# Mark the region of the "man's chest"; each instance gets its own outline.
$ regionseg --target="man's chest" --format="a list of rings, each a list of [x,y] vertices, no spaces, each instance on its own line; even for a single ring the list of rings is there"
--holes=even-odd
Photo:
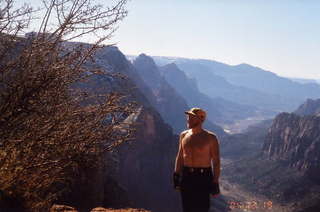
[[[209,148],[209,141],[207,137],[205,136],[186,136],[182,141],[182,148],[185,150],[200,150],[198,151],[204,150]]]

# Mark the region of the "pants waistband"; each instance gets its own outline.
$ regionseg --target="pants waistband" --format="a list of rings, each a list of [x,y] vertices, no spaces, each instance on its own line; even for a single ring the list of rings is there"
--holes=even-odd
[[[186,173],[210,173],[212,172],[212,168],[210,167],[193,167],[183,166],[183,172]]]

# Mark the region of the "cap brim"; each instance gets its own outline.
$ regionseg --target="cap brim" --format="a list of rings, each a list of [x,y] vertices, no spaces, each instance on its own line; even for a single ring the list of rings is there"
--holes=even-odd
[[[189,111],[185,111],[184,113],[189,115],[193,115],[195,116],[197,115]]]

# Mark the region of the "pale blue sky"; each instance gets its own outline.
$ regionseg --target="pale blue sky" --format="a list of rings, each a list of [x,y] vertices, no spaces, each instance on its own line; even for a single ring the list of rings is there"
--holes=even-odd
[[[125,20],[119,25],[119,29],[113,37],[112,42],[116,42],[123,53],[137,55],[144,52],[149,55],[212,59],[232,65],[242,63],[247,63],[273,72],[282,76],[320,79],[320,60],[319,56],[320,44],[320,0],[130,0],[127,5],[129,13]],[[29,0],[34,6],[40,0]],[[103,3],[109,1],[97,0]]]
[[[136,54],[145,53],[150,55],[187,57],[212,59],[230,64],[248,63],[271,71],[283,76],[313,78],[320,79],[320,60],[319,56],[320,44],[320,0],[314,0],[160,0],[133,0],[128,3],[129,16],[124,20],[114,38],[118,43],[119,48],[126,54]]]

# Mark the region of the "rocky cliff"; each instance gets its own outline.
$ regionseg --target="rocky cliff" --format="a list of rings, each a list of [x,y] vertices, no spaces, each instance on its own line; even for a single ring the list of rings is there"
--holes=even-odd
[[[295,114],[281,113],[275,118],[266,138],[263,147],[263,153],[272,159],[279,159],[289,161],[290,166],[296,167],[300,170],[306,171],[308,175],[320,183],[320,177],[315,173],[320,173],[320,117],[314,116],[306,116],[302,117]]]
[[[119,209],[108,208],[96,207],[89,211],[92,212],[151,212],[143,209],[135,209],[131,208]],[[75,208],[70,206],[64,205],[56,205],[58,204],[54,205],[50,208],[50,212],[80,212]]]
[[[119,160],[119,174],[117,178],[122,185],[127,188],[129,198],[134,202],[133,207],[140,207],[152,210],[153,211],[178,211],[180,206],[177,192],[173,189],[172,180],[171,182],[174,165],[174,161],[178,143],[178,136],[173,136],[171,128],[167,125],[163,124],[162,120],[159,114],[149,109],[141,108],[138,114],[133,115],[136,117],[130,117],[129,121],[133,121],[138,124],[136,139],[129,145],[122,146],[117,153]]]
[[[307,99],[307,101],[303,104],[294,112],[295,114],[303,116],[308,115],[320,115],[320,99],[312,100],[314,99]]]
[[[164,120],[173,127],[175,132],[179,133],[186,128],[184,111],[188,110],[189,108],[186,101],[178,94],[172,86],[170,86],[161,74],[151,57],[146,56],[145,54],[141,54],[132,62],[137,71],[139,75],[152,91],[152,92],[156,98],[155,107],[160,113]]]
[[[144,54],[140,54],[133,62],[133,64],[140,76],[152,91],[156,99],[156,102],[154,102],[154,107],[158,110],[165,121],[173,127],[175,132],[179,133],[186,128],[186,120],[185,116],[183,112],[191,107],[197,106],[198,107],[205,106],[199,102],[194,101],[192,104],[187,98],[179,93],[177,89],[168,82],[154,62],[152,58]],[[210,110],[208,113],[211,118],[204,123],[204,127],[216,133],[221,136],[224,136],[225,134],[222,128],[217,125],[213,123],[213,119],[219,112]],[[177,82],[185,79],[180,75]],[[195,81],[194,83],[191,79],[190,83],[194,85]]]
[[[178,136],[174,134],[171,126],[165,123],[160,115],[150,102],[156,101],[154,94],[139,76],[134,67],[116,47],[106,47],[99,50],[94,58],[95,63],[86,63],[87,68],[98,68],[107,73],[107,75],[94,74],[85,82],[76,85],[87,91],[102,94],[106,94],[112,92],[119,92],[127,95],[124,101],[133,101],[137,102],[138,108],[137,113],[129,114],[123,114],[123,122],[128,122],[133,123],[136,127],[135,139],[128,143],[120,146],[112,152],[108,152],[98,163],[99,165],[95,167],[80,167],[79,172],[76,179],[71,179],[73,183],[68,192],[65,193],[54,203],[72,206],[80,211],[88,211],[93,208],[100,206],[108,208],[125,208],[129,207],[150,209],[154,212],[160,212],[164,211],[175,212],[180,210],[180,205],[179,194],[173,189],[172,180],[175,158],[178,146]],[[70,43],[67,45],[79,45],[76,43]],[[0,205],[2,200],[0,195]]]
[[[319,189],[320,181],[320,118],[318,114],[319,100],[308,100],[297,109],[295,113],[281,113],[275,118],[268,132],[262,149],[263,155],[267,157],[271,161],[278,166],[274,171],[269,174],[269,178],[274,181],[282,182],[283,187],[279,185],[278,189],[283,199],[290,202],[295,202],[295,211],[317,211],[320,209],[320,205],[319,201],[320,197]],[[283,176],[281,180],[274,180],[281,175],[280,173],[287,173],[287,177]]]
[[[304,103],[293,113],[281,113],[274,119],[264,143],[263,150],[264,154],[271,158],[277,158],[286,159],[290,161],[292,165],[295,165],[301,168],[311,167],[311,164],[315,164],[320,155],[320,138],[319,123],[320,119],[319,115],[320,109],[320,99],[316,100],[309,99]]]
[[[237,158],[244,156],[242,159],[230,164],[224,169],[224,173],[228,180],[240,184],[252,192],[265,195],[274,202],[290,207],[290,211],[299,212],[315,212],[320,210],[320,191],[320,179],[319,175],[320,171],[320,117],[313,112],[315,107],[315,100],[309,100],[297,109],[301,115],[294,113],[281,113],[271,123],[269,122],[264,125],[259,129],[250,129],[247,133],[240,135],[233,135],[222,152]],[[247,151],[246,155],[239,151],[239,145],[244,150],[244,146],[254,151]],[[257,141],[263,142],[262,147]],[[250,144],[253,140],[256,144],[254,145]],[[237,144],[231,146],[232,143]]]
[[[135,68],[116,47],[111,47],[100,50],[96,57],[97,65],[113,73],[120,73],[128,77],[125,81],[113,78],[111,87],[106,87],[107,90],[125,92],[134,100],[136,100],[140,106],[137,114],[132,114],[124,121],[134,123],[137,127],[135,136],[135,140],[126,145],[121,146],[118,150],[112,153],[112,156],[117,162],[116,170],[113,172],[113,176],[116,180],[127,192],[128,198],[130,202],[129,206],[145,208],[154,211],[178,211],[180,206],[178,193],[174,190],[171,182],[171,178],[174,167],[174,163],[178,145],[178,136],[173,134],[172,127],[164,122],[160,114],[156,111],[152,105],[157,98],[152,91],[140,77]],[[95,79],[95,87],[102,88],[106,84],[110,84],[110,79],[99,77]]]

